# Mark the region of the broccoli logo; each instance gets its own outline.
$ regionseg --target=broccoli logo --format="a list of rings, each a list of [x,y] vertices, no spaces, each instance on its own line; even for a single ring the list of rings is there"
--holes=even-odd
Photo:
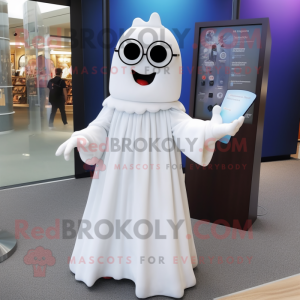
[[[54,258],[51,251],[40,246],[35,249],[32,249],[28,251],[23,260],[25,264],[34,266],[33,267],[33,276],[36,277],[45,277],[46,275],[46,270],[47,266],[53,266],[56,262],[55,256]]]
[[[102,159],[98,159],[95,157],[94,157],[91,159],[86,160],[86,161],[83,167],[84,167],[85,170],[90,171],[90,176],[95,179],[99,179],[99,173],[100,171],[104,171],[106,170],[106,166],[103,161]],[[95,165],[97,166],[94,166]]]

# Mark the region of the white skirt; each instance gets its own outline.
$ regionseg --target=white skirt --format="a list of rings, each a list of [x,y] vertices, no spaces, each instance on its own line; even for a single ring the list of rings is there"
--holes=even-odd
[[[111,143],[108,150],[102,157],[105,167],[101,166],[99,171],[95,172],[83,218],[83,227],[87,226],[85,219],[92,224],[88,234],[78,233],[75,246],[70,263],[70,269],[75,275],[76,280],[83,281],[90,288],[100,277],[112,277],[117,280],[125,278],[134,281],[136,286],[136,297],[143,298],[158,295],[180,298],[184,295],[184,289],[194,286],[196,282],[193,269],[198,263],[192,231],[183,173],[181,167],[181,154],[176,145],[172,151],[167,151],[171,146],[165,139],[174,140],[174,118],[178,120],[178,114],[184,118],[185,122],[191,120],[187,115],[180,111],[173,109],[152,113],[148,112],[141,114],[113,111],[108,138]],[[141,138],[146,141],[153,141],[158,138],[157,145],[164,142],[163,150],[161,145],[158,152],[154,147],[143,150],[145,143],[137,140]],[[131,145],[122,149],[121,145],[125,138],[131,141]],[[111,139],[115,139],[113,148]],[[199,126],[196,131],[201,132]],[[180,228],[176,232],[176,225]],[[136,147],[132,145],[136,141]]]

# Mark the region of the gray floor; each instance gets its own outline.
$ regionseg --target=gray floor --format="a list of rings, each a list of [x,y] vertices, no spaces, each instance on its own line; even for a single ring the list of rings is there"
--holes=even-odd
[[[42,123],[38,131],[29,130],[30,126],[30,114],[28,108],[20,108],[14,107],[15,112],[14,117],[14,131],[8,134],[0,135],[0,187],[8,186],[54,178],[69,176],[74,174],[74,158],[72,155],[67,163],[62,157],[56,157],[55,153],[58,146],[70,137],[73,131],[73,114],[67,114],[68,125],[64,126],[61,120],[61,114],[57,112],[54,122],[55,130],[49,130],[48,125],[48,116],[44,112],[44,118],[40,118]]]
[[[300,272],[300,262],[299,257],[300,241],[299,237],[300,227],[300,161],[294,159],[286,161],[262,163],[259,204],[266,208],[267,212],[265,216],[259,217],[253,226],[253,239],[245,238],[232,239],[231,233],[228,238],[222,240],[214,238],[209,224],[201,225],[200,230],[201,234],[210,234],[210,239],[202,240],[195,237],[198,256],[204,256],[204,264],[199,265],[195,270],[198,285],[185,291],[184,299],[199,299],[207,300],[296,274]],[[92,288],[88,288],[83,283],[75,281],[74,276],[69,270],[67,260],[71,254],[75,239],[67,239],[49,240],[44,238],[40,240],[21,237],[18,241],[18,248],[15,254],[8,260],[0,264],[0,300],[35,299],[99,299],[103,300],[122,299],[135,299],[134,283],[128,280],[119,281],[99,279]],[[90,186],[90,179],[81,179],[0,191],[0,228],[14,232],[15,220],[26,220],[29,225],[28,233],[35,225],[45,229],[50,226],[54,226],[55,219],[64,220],[68,219],[76,221],[81,218]],[[38,245],[51,250],[56,259],[56,265],[48,267],[45,278],[34,278],[32,266],[24,264],[23,259],[29,249],[35,249]],[[225,261],[229,257],[234,257],[234,263],[229,264]],[[242,264],[237,263],[237,256],[244,258]],[[221,234],[225,228],[220,226],[216,231]],[[223,264],[218,263],[218,257],[222,257]],[[165,297],[155,297],[155,299],[169,299]],[[248,263],[247,256],[253,259]],[[214,257],[211,264],[209,257]]]

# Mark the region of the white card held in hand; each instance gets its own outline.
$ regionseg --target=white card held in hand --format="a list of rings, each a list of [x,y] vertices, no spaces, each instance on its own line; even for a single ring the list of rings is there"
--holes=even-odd
[[[230,123],[244,115],[251,106],[256,98],[256,94],[248,91],[242,90],[228,90],[223,101],[221,106],[222,110],[220,114],[224,123]],[[219,141],[226,144],[228,143],[231,137],[230,135],[222,137]]]

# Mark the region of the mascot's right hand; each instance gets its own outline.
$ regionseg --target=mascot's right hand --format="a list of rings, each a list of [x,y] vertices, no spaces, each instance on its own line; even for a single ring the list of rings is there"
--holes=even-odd
[[[80,135],[72,137],[62,144],[60,145],[55,154],[57,156],[61,156],[59,155],[64,154],[64,157],[66,161],[69,161],[70,157],[70,154],[74,148],[80,146],[79,143],[85,147],[87,147],[89,146],[89,142],[84,136]]]
[[[245,119],[243,116],[242,116],[235,120],[231,123],[224,123],[220,114],[221,112],[221,107],[217,105],[213,107],[213,113],[211,121],[212,130],[212,134],[215,139],[218,140],[223,137],[227,135],[234,136],[238,131],[242,125]]]

